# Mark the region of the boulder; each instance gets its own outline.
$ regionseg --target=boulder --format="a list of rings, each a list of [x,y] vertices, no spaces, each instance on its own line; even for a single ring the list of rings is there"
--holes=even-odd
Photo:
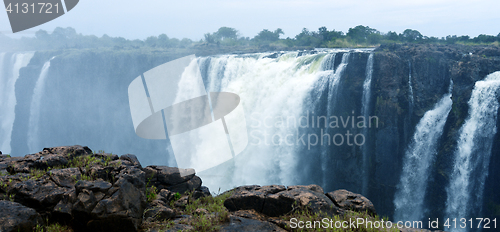
[[[291,186],[287,188],[281,185],[259,186],[254,185],[252,186],[244,186],[233,189],[232,195],[225,200],[224,204],[227,209],[231,211],[244,210],[253,210],[271,217],[276,217],[284,215],[292,211],[297,208],[306,208],[313,212],[323,212],[331,215],[339,213],[338,208],[322,191],[321,187],[316,185],[302,186]]]
[[[62,199],[63,195],[72,190],[68,188],[60,187],[50,180],[48,177],[44,176],[44,177],[37,179],[31,179],[14,184],[10,190],[10,194],[14,194],[17,201],[25,205],[38,210],[42,210],[51,209]]]
[[[137,170],[141,172],[134,171],[122,173],[120,177],[106,193],[111,196],[100,201],[98,203],[91,213],[92,219],[87,224],[88,229],[94,231],[137,231],[139,228],[142,221],[143,212],[147,205],[144,193],[144,182],[138,183],[141,179],[144,181],[144,172]]]
[[[363,196],[343,189],[337,190],[326,194],[333,202],[337,206],[342,209],[355,211],[360,212],[367,212],[372,215],[376,215],[376,211],[374,206],[370,200]]]
[[[195,190],[192,195],[194,199],[198,199],[204,197],[212,196],[212,194],[210,192],[209,188],[205,186],[201,186],[200,188]]]
[[[173,167],[161,166],[149,166],[143,169],[146,175],[146,181],[148,184],[156,186],[159,189],[167,189],[173,192],[183,193],[187,191],[191,191],[200,188],[202,183],[201,179],[197,175],[196,177],[194,169],[182,169]]]
[[[164,206],[155,206],[147,208],[144,212],[144,219],[149,222],[159,221],[163,221],[165,220],[175,218],[176,214],[174,210],[168,207]]]
[[[43,222],[41,216],[33,209],[27,207],[15,202],[0,200],[0,231],[5,232],[25,232],[23,231],[29,232],[34,231],[35,226]]]
[[[142,167],[138,159],[135,155],[129,154],[125,154],[120,157],[120,160],[128,161],[129,162],[134,166],[140,169],[142,169]]]
[[[256,185],[252,185],[250,186],[243,186],[233,189],[232,195],[224,201],[224,205],[229,211],[246,210],[253,209],[258,212],[262,212],[262,210],[267,193],[263,191],[260,191],[260,186]],[[279,186],[284,187],[285,186]]]
[[[311,189],[319,190],[316,186],[291,186],[293,187],[286,190],[275,194],[269,195],[264,205],[262,213],[271,216],[280,216],[287,213],[291,211],[297,207],[302,208],[306,208],[311,211],[315,213],[323,212],[329,215],[339,214],[338,208],[323,192],[313,191]]]

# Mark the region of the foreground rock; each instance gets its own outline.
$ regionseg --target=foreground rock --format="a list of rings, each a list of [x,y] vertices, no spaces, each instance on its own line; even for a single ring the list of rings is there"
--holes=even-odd
[[[38,224],[42,222],[41,216],[33,209],[27,207],[15,202],[0,200],[0,231],[4,232],[8,232],[21,231],[19,232],[28,231],[33,231],[33,228]]]
[[[194,170],[187,170],[161,166],[150,166],[143,169],[136,156],[128,154],[120,157],[116,155],[104,153],[95,154],[88,147],[76,146],[46,148],[41,152],[13,158],[5,156],[0,157],[0,172],[5,174],[0,177],[0,198],[11,201],[1,201],[0,218],[3,227],[0,231],[32,231],[33,227],[45,221],[53,222],[68,225],[76,231],[138,231],[142,224],[145,209],[149,207],[151,202],[147,202],[147,194],[155,195],[162,190],[163,195],[168,198],[178,192],[194,191],[202,196],[206,195],[206,188],[201,188],[201,179],[195,175]],[[167,202],[163,202],[163,207],[154,216],[167,214],[166,219],[174,216],[175,212],[167,207]],[[150,178],[146,178],[146,174],[151,174]],[[173,192],[165,194],[169,190]]]
[[[376,211],[374,206],[371,201],[362,195],[353,193],[343,189],[341,190],[337,190],[326,194],[334,203],[337,206],[344,209],[351,210],[358,212],[367,212],[372,215],[376,215]]]
[[[329,215],[339,214],[340,210],[323,192],[322,188],[316,185],[302,186],[291,186],[287,188],[280,185],[262,186],[246,186],[238,187],[234,189],[231,196],[224,202],[224,206],[230,211],[245,210],[253,209],[253,210],[271,217],[276,217],[284,215],[291,212],[296,208],[306,208],[313,212],[323,212]]]

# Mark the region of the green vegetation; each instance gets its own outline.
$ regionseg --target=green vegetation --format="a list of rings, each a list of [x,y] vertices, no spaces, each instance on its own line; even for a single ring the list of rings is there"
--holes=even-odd
[[[323,213],[314,213],[307,209],[307,207],[300,207],[288,215],[280,217],[280,219],[287,222],[292,222],[287,226],[297,227],[296,222],[301,221],[306,222],[300,227],[304,228],[286,228],[295,231],[327,231],[342,232],[346,231],[351,232],[374,232],[383,231],[398,232],[398,228],[387,228],[381,229],[380,223],[384,224],[388,221],[387,217],[381,219],[378,215],[374,217],[365,212],[361,212],[347,211],[347,213],[339,215],[333,215],[333,217]],[[353,227],[350,222],[360,220],[362,219],[364,223],[360,223],[358,227]],[[315,221],[316,223],[315,229],[308,228],[307,229],[308,221],[310,226],[314,226]],[[322,222],[328,220],[327,224]]]
[[[37,225],[34,230],[36,232],[72,232],[73,230],[69,227],[65,225],[61,225],[57,223],[53,224],[47,225],[46,226],[42,225]]]
[[[146,190],[146,194],[147,202],[149,203],[153,201],[157,196],[157,190],[156,186],[150,186],[152,187],[147,187]]]
[[[229,212],[224,206],[224,201],[232,194],[228,192],[214,197],[210,196],[201,198],[194,200],[191,193],[188,193],[188,202],[184,209],[182,214],[191,216],[188,218],[182,220],[178,223],[193,226],[193,231],[218,231],[223,223],[228,222],[229,218]],[[159,231],[163,231],[170,228],[175,224],[170,219],[162,222],[158,222],[151,225],[147,225],[149,229],[154,229]],[[180,199],[181,195],[176,193],[173,201]]]
[[[180,40],[176,38],[169,38],[165,33],[158,36],[150,36],[143,40],[130,40],[120,37],[111,37],[104,35],[100,38],[96,36],[78,34],[74,28],[56,28],[52,33],[42,30],[36,32],[35,37],[16,39],[8,37],[0,33],[0,50],[8,51],[25,50],[42,50],[110,48],[117,50],[145,48],[166,49],[193,49],[197,52],[203,53],[213,48],[219,49],[228,48],[232,50],[248,51],[262,48],[286,49],[323,48],[348,47],[371,47],[389,43],[451,44],[480,45],[494,45],[499,46],[500,40],[500,35],[488,35],[482,34],[476,37],[451,35],[442,38],[424,36],[418,30],[407,29],[400,33],[391,31],[384,33],[367,26],[359,25],[349,29],[347,33],[341,31],[329,30],[325,27],[321,27],[316,31],[311,31],[304,27],[298,35],[285,38],[279,38],[286,34],[281,28],[272,31],[265,28],[252,38],[241,36],[237,29],[226,27],[219,28],[216,32],[204,34],[204,39],[196,42],[186,38]]]
[[[181,194],[177,192],[173,195],[173,201],[176,201],[180,199],[181,198]]]
[[[224,202],[232,193],[227,193],[214,197],[208,196],[190,202],[186,206],[184,213],[192,216],[190,221],[190,225],[194,227],[194,231],[218,231],[221,224],[229,220],[229,214],[228,210],[224,206]],[[202,209],[206,210],[206,214],[201,212],[199,209]]]

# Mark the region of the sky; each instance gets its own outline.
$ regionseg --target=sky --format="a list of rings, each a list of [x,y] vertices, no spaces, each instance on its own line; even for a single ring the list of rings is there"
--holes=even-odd
[[[295,0],[187,0],[183,1],[155,0],[81,0],[75,8],[62,16],[39,26],[13,34],[8,19],[7,12],[0,13],[0,32],[12,37],[31,36],[40,29],[51,32],[57,27],[74,27],[79,34],[88,35],[122,37],[129,39],[144,39],[150,36],[165,34],[172,38],[199,40],[203,38],[205,33],[211,33],[223,26],[235,28],[240,32],[240,36],[253,38],[260,31],[264,29],[274,30],[280,27],[285,33],[282,38],[293,37],[301,32],[304,27],[315,32],[322,26],[339,31],[347,32],[349,28],[359,25],[369,26],[383,32],[394,31],[400,33],[407,29],[414,29],[427,36],[443,37],[449,35],[467,35],[474,37],[480,34],[495,35],[500,34],[500,0],[415,0],[411,1],[399,0],[318,0],[313,1]]]

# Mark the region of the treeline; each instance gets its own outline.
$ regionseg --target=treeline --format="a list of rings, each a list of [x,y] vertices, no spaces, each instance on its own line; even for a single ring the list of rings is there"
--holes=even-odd
[[[204,34],[204,38],[196,42],[186,38],[182,39],[170,38],[165,34],[149,37],[144,40],[130,40],[120,37],[111,37],[106,35],[99,37],[92,35],[83,35],[78,33],[72,28],[56,28],[52,33],[42,30],[37,31],[34,37],[24,37],[20,39],[13,39],[0,33],[0,51],[23,50],[48,50],[94,48],[110,47],[115,49],[157,48],[191,48],[202,49],[206,47],[236,47],[235,49],[243,47],[268,47],[276,49],[305,48],[365,47],[369,47],[387,43],[401,43],[464,44],[493,44],[499,46],[500,40],[500,33],[495,36],[482,34],[473,38],[466,35],[462,36],[430,37],[422,35],[418,30],[407,29],[401,33],[391,31],[384,33],[367,26],[360,25],[349,29],[347,33],[341,31],[329,30],[325,27],[321,27],[316,31],[310,31],[305,28],[297,35],[293,37],[281,38],[285,33],[279,28],[273,31],[264,29],[252,38],[240,36],[239,30],[228,27],[221,27],[216,32]]]

